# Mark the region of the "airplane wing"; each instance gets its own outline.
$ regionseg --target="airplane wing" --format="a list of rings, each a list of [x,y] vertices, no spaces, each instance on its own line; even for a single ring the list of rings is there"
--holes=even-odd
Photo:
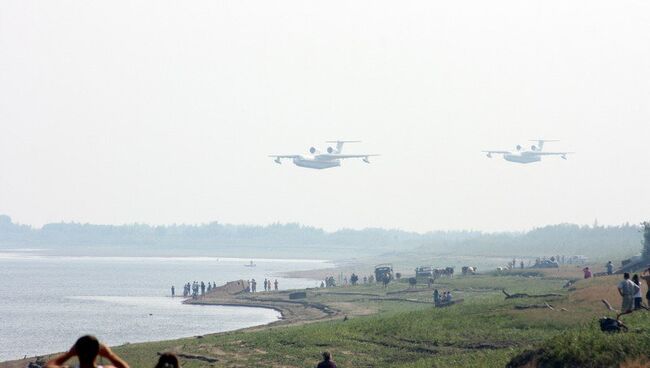
[[[541,152],[533,152],[537,155],[562,155],[573,154],[576,152],[549,152],[543,151]]]
[[[268,157],[274,158],[274,160],[273,161],[278,164],[280,164],[282,163],[281,159],[291,159],[300,158],[300,155],[269,155]]]
[[[567,154],[572,154],[576,152],[534,152],[535,155],[543,156],[548,155],[559,155],[562,159],[567,160]]]
[[[321,154],[315,157],[327,160],[341,159],[356,158],[358,158],[367,159],[368,157],[375,156],[379,156],[379,154]]]
[[[278,159],[289,159],[298,158],[301,156],[299,155],[268,155],[268,157],[270,157]]]
[[[484,150],[481,152],[491,154],[507,154],[511,153],[510,151],[498,150]]]

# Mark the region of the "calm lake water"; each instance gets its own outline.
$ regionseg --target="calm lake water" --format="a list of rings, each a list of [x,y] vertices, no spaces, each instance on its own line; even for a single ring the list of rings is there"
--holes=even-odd
[[[0,250],[0,361],[67,350],[80,335],[91,333],[111,345],[170,339],[231,330],[272,322],[279,318],[279,313],[271,309],[238,307],[182,305],[181,298],[170,298],[170,286],[175,285],[177,295],[182,293],[182,285],[189,281],[213,281],[220,285],[228,281],[255,278],[260,291],[264,277],[278,279],[280,289],[316,287],[321,281],[277,277],[281,272],[331,267],[329,262],[316,260],[254,259],[256,267],[244,267],[251,259],[204,257],[83,257],[49,256],[37,250],[26,251]]]

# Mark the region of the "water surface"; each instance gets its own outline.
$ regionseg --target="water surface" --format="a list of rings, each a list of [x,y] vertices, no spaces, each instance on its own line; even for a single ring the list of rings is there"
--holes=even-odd
[[[170,298],[170,286],[175,285],[177,294],[182,293],[182,285],[186,282],[198,281],[215,282],[219,285],[237,279],[256,279],[260,291],[264,277],[278,280],[280,289],[315,287],[321,282],[316,280],[281,278],[276,275],[286,271],[313,269],[332,266],[328,262],[316,260],[254,259],[256,267],[244,267],[251,259],[204,257],[108,257],[50,256],[39,250],[21,251],[0,249],[0,361],[66,350],[80,335],[90,333],[112,345],[126,343],[161,340],[232,330],[271,322],[279,318],[279,313],[271,309],[239,307],[182,305],[181,298]]]

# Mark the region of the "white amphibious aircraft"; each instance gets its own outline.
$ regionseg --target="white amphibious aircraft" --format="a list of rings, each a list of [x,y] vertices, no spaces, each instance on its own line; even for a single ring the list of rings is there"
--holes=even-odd
[[[269,157],[275,158],[274,161],[279,164],[281,164],[283,159],[291,159],[296,166],[314,169],[325,169],[340,166],[342,159],[361,158],[365,163],[370,163],[369,158],[371,156],[379,156],[376,154],[342,154],[343,145],[346,143],[357,143],[361,141],[326,141],[326,143],[336,143],[336,148],[331,147],[327,147],[326,152],[328,153],[322,153],[314,147],[310,147],[309,151],[309,155],[269,155]]]
[[[543,151],[544,142],[556,142],[556,140],[545,140],[539,139],[530,141],[537,142],[537,145],[531,145],[530,150],[526,150],[520,145],[516,145],[516,152],[507,151],[493,150],[481,151],[487,154],[487,158],[492,158],[492,154],[502,154],[505,160],[518,163],[529,163],[541,161],[542,156],[558,155],[563,159],[567,159],[567,154],[570,154],[574,152],[549,152]]]

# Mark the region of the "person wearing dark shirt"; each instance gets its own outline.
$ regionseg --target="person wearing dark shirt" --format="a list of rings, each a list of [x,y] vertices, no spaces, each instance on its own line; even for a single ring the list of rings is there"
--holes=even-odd
[[[316,368],[338,368],[333,360],[332,362],[332,358],[330,353],[326,351],[322,353],[323,359],[317,366]]]
[[[179,362],[177,357],[175,354],[171,353],[162,353],[159,358],[158,362],[154,368],[180,368]]]

